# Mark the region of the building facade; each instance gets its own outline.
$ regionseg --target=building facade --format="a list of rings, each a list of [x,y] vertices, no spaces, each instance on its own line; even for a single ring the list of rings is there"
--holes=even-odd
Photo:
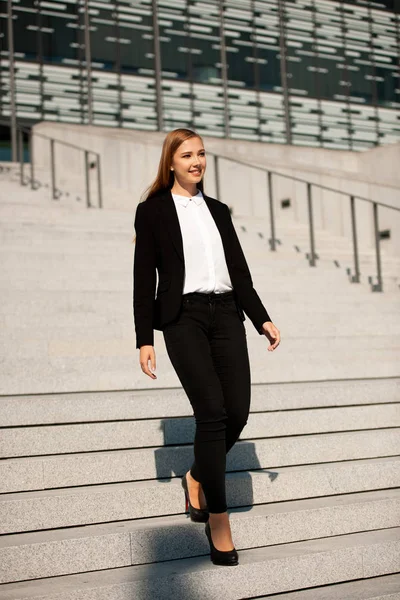
[[[4,122],[15,114],[18,123],[30,124],[43,120],[162,131],[182,126],[194,128],[201,134],[238,139],[357,150],[400,140],[400,0],[114,0],[0,0],[0,117]]]

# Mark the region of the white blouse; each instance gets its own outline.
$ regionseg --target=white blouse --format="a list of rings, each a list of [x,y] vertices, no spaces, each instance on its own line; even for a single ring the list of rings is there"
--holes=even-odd
[[[208,293],[212,292],[219,293],[229,291],[233,288],[226,263],[225,256],[220,233],[204,199],[201,190],[192,198],[171,193],[176,207],[182,235],[185,264],[185,278],[183,294],[196,291]]]

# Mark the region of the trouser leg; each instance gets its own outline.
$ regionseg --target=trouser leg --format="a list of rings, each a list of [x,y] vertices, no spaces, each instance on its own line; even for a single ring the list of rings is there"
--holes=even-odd
[[[222,387],[213,363],[210,343],[208,337],[207,306],[202,305],[197,309],[193,304],[190,311],[184,312],[178,322],[166,328],[163,333],[169,357],[193,408],[196,425],[194,444],[194,451],[197,479],[201,482],[210,512],[221,513],[227,510],[225,487],[226,449],[226,440],[225,436],[227,415],[224,405],[224,399]]]
[[[220,383],[224,400],[224,406],[227,417],[225,435],[225,452],[227,453],[234,445],[247,422],[250,408],[251,390],[251,377],[247,343],[246,330],[236,310],[234,302],[227,302],[222,304],[216,304],[215,311],[214,327],[210,339],[210,349],[213,366]],[[196,456],[190,472],[195,480],[201,481]]]

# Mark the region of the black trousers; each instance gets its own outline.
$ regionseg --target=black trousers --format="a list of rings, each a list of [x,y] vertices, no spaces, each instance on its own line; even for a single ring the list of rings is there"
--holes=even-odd
[[[213,513],[221,513],[227,510],[225,483],[226,454],[234,445],[247,421],[249,412],[251,391],[250,368],[245,327],[237,310],[233,292],[204,294],[206,293],[195,292],[184,295],[182,310],[178,318],[166,326],[163,331],[167,352],[172,364],[193,408],[196,425],[194,444],[194,462],[191,468],[191,476],[202,484],[209,511]]]

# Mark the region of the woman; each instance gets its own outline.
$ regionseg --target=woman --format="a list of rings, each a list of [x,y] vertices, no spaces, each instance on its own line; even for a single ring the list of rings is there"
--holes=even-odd
[[[248,419],[250,403],[250,370],[245,327],[243,323],[246,313],[259,333],[266,336],[271,343],[267,350],[272,351],[280,344],[280,333],[274,325],[253,286],[252,279],[226,204],[205,194],[203,184],[206,167],[206,155],[202,139],[196,132],[186,129],[177,129],[168,133],[164,141],[156,180],[147,191],[146,200],[138,205],[135,217],[136,242],[134,264],[134,316],[137,341],[135,346],[140,349],[140,365],[145,374],[155,380],[154,328],[162,331],[168,355],[193,408],[196,425],[194,444],[194,464],[182,478],[187,508],[193,521],[206,522],[205,530],[210,546],[211,559],[216,565],[238,565],[238,555],[232,540],[226,500],[225,481],[226,454],[237,440]],[[156,269],[159,273],[156,299]]]

